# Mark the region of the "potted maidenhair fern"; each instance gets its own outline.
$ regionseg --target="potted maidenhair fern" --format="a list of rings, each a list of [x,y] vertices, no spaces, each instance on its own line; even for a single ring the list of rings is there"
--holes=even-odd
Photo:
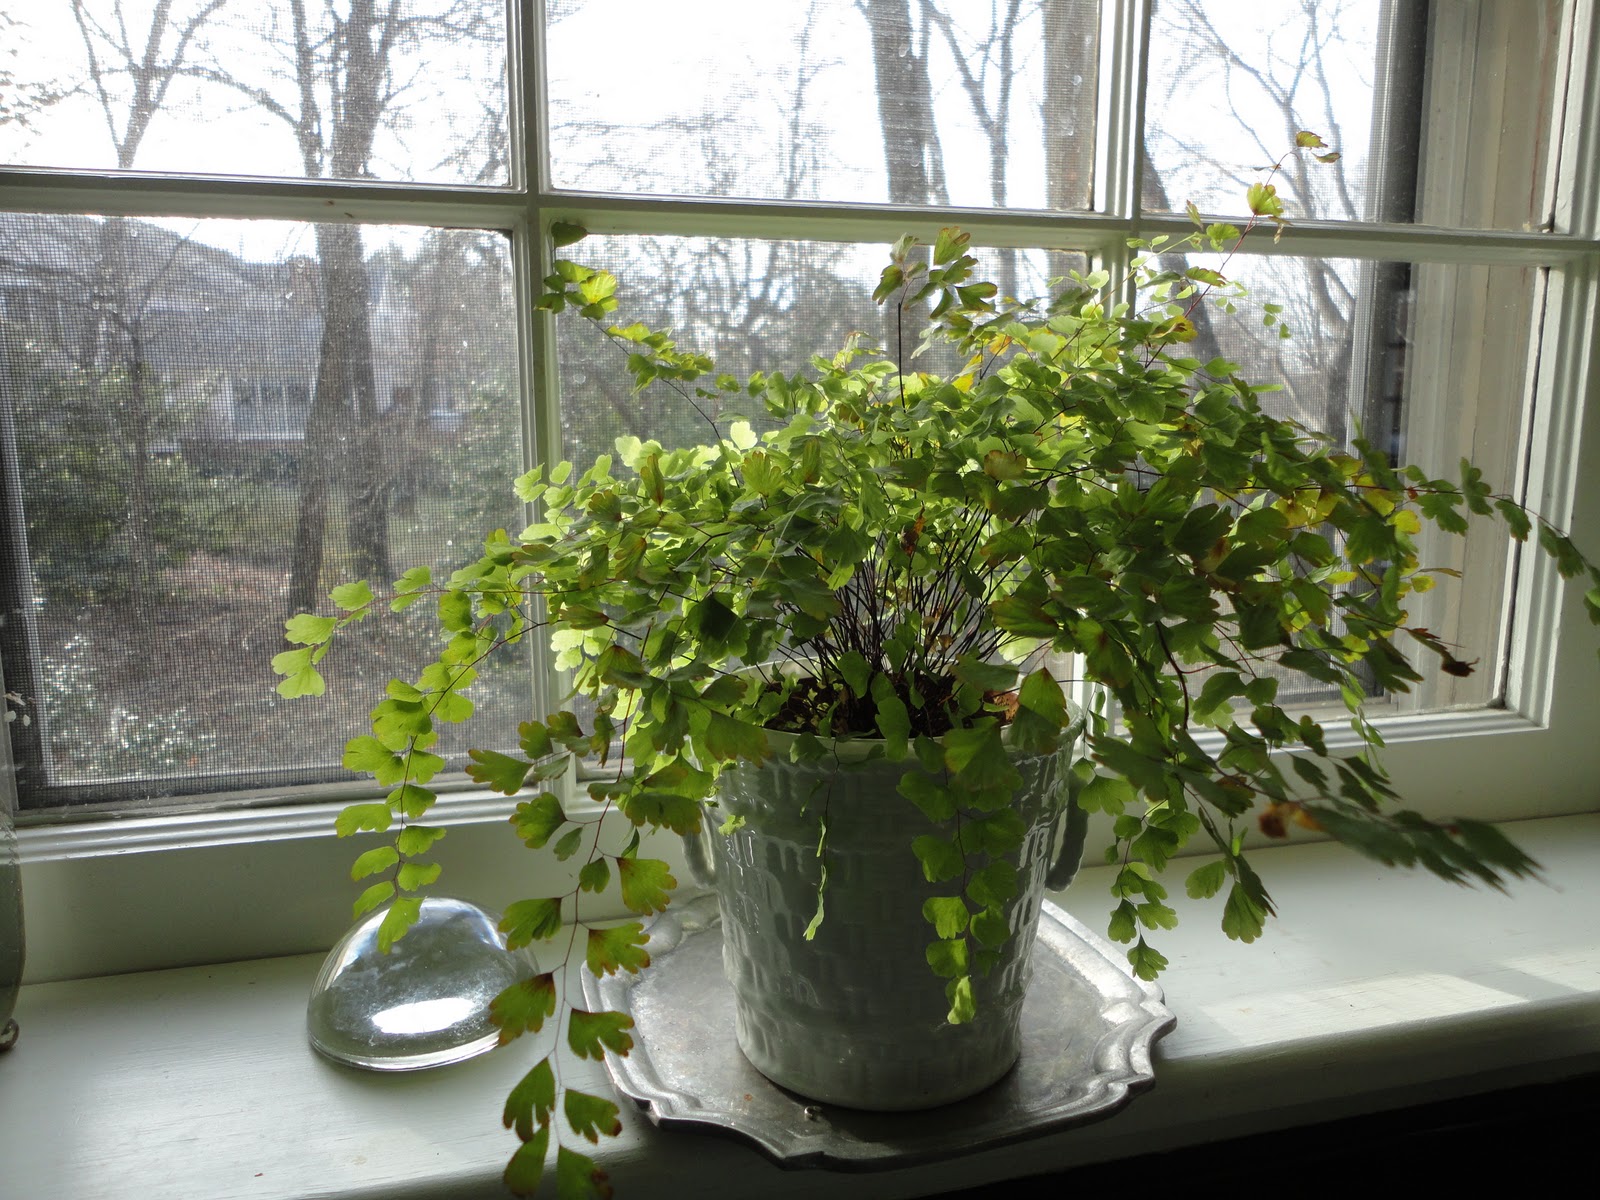
[[[1360,713],[1369,686],[1402,693],[1428,669],[1464,674],[1468,662],[1407,614],[1408,596],[1430,584],[1414,544],[1424,525],[1462,534],[1473,520],[1500,519],[1517,540],[1534,535],[1564,576],[1600,575],[1569,541],[1468,465],[1442,479],[1268,415],[1234,363],[1190,359],[1199,305],[1225,323],[1241,292],[1223,268],[1165,267],[1190,251],[1225,252],[1281,211],[1269,177],[1250,189],[1248,225],[1203,224],[1188,239],[1139,244],[1129,280],[1071,276],[1041,303],[1014,302],[978,276],[963,232],[897,242],[874,298],[917,318],[957,367],[940,376],[863,345],[736,381],[665,333],[617,321],[625,292],[610,274],[561,260],[539,305],[599,325],[626,350],[635,381],[713,400],[736,393],[765,407],[769,429],[708,421],[704,444],[680,450],[627,438],[591,464],[540,467],[514,484],[539,517],[518,535],[490,534],[481,557],[444,581],[412,570],[380,598],[364,583],[336,589],[334,615],[294,617],[279,667],[286,696],[320,691],[317,663],[352,622],[424,601],[437,611],[442,649],[411,678],[392,682],[345,761],[391,791],[345,812],[340,832],[389,831],[393,844],[363,856],[363,913],[387,905],[382,941],[403,938],[433,877],[430,780],[446,765],[433,751],[440,723],[471,720],[473,680],[484,660],[530,637],[549,641],[578,701],[521,724],[519,745],[475,748],[466,772],[484,786],[515,797],[514,836],[576,869],[565,894],[508,899],[503,928],[514,946],[563,937],[613,891],[639,919],[583,929],[585,969],[600,975],[649,965],[647,918],[667,907],[677,881],[638,834],[661,829],[693,839],[715,859],[744,1050],[764,1073],[799,1093],[866,1108],[940,1104],[989,1084],[1016,1056],[1020,985],[1045,883],[1071,874],[1088,809],[1115,816],[1110,931],[1139,977],[1154,977],[1166,962],[1145,935],[1175,923],[1161,873],[1196,838],[1211,852],[1185,866],[1189,894],[1220,897],[1223,930],[1248,942],[1259,934],[1273,904],[1241,846],[1241,828],[1297,820],[1380,860],[1491,883],[1529,871],[1531,861],[1489,824],[1430,820],[1402,808],[1374,755],[1330,749],[1321,723],[1278,702],[1284,679],[1309,678],[1342,694],[1367,742],[1377,737]],[[547,1055],[512,1093],[505,1116],[522,1141],[506,1177],[521,1192],[538,1185],[554,1128],[563,1192],[588,1188],[597,1169],[575,1141],[620,1128],[611,1100],[559,1088]],[[504,1041],[557,1019],[566,1049],[594,1059],[630,1050],[627,1015],[573,1009],[560,966],[506,990],[495,1006]],[[908,1076],[848,1069],[863,1046],[934,1029],[940,1038],[928,1053],[897,1040],[895,1058],[939,1067]],[[560,786],[572,758],[589,760],[587,798],[628,821],[620,839]],[[1052,664],[1069,655],[1101,699],[1084,714],[1070,706]],[[896,1024],[849,1004],[862,989],[892,989]],[[868,982],[838,981],[853,955]],[[557,245],[581,239],[581,229],[556,227]],[[802,988],[788,976],[821,964]]]

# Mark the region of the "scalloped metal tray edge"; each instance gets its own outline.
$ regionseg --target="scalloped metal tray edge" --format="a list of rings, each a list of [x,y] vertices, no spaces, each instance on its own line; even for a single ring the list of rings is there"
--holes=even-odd
[[[635,1019],[635,1046],[627,1057],[606,1056],[614,1086],[660,1126],[689,1128],[747,1139],[783,1166],[859,1171],[894,1168],[971,1153],[1106,1118],[1154,1083],[1151,1046],[1177,1025],[1157,986],[1132,978],[1116,961],[1111,946],[1049,901],[1043,906],[1030,988],[1023,1012],[1023,1057],[1005,1078],[976,1097],[940,1108],[910,1113],[866,1112],[810,1102],[767,1081],[745,1060],[734,1039],[733,997],[721,968],[721,933],[715,897],[707,895],[675,906],[650,926],[651,969],[638,976],[583,977],[586,1002],[629,1013]]]

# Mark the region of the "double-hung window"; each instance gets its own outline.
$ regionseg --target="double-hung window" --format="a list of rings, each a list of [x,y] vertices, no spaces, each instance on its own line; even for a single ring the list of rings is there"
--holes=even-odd
[[[448,571],[491,529],[525,521],[508,485],[526,465],[607,452],[618,438],[698,439],[705,419],[672,396],[635,395],[614,348],[531,304],[559,252],[622,278],[622,312],[713,353],[724,370],[795,369],[854,334],[882,345],[902,336],[870,300],[889,242],[959,224],[1004,292],[1029,297],[1069,270],[1126,268],[1130,238],[1183,234],[1188,204],[1217,219],[1241,219],[1245,187],[1310,129],[1340,153],[1333,164],[1291,153],[1274,179],[1292,223],[1209,265],[1252,288],[1242,318],[1200,322],[1202,345],[1280,383],[1278,412],[1450,475],[1461,456],[1600,552],[1600,450],[1594,429],[1600,26],[1591,0],[1295,0],[1268,8],[1222,0],[230,0],[0,0],[0,648],[10,772],[29,864],[31,924],[72,921],[74,938],[34,939],[36,978],[318,947],[346,911],[329,807],[358,789],[339,759],[385,680],[417,662],[423,621],[369,622],[328,660],[329,696],[288,702],[273,692],[284,618],[356,577],[382,585],[416,564]],[[1372,700],[1401,789],[1421,808],[1510,818],[1594,807],[1600,743],[1592,734],[1593,644],[1544,563],[1488,529],[1427,547],[1441,578],[1420,618],[1478,669]],[[450,885],[503,904],[519,865],[501,802],[462,788],[441,802]],[[476,739],[493,743],[560,695],[546,646],[479,680]],[[548,231],[581,224],[591,236],[555,252]]]

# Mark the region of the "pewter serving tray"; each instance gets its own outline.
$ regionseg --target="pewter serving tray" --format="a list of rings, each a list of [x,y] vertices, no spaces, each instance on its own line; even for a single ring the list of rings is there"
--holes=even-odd
[[[582,977],[587,1003],[633,1015],[635,1046],[626,1058],[605,1058],[615,1086],[660,1126],[693,1128],[747,1138],[782,1165],[860,1171],[893,1168],[984,1149],[1109,1116],[1154,1082],[1150,1047],[1177,1024],[1158,988],[1130,977],[1117,963],[1113,948],[1055,905],[1044,903],[1034,958],[1033,978],[1023,1010],[1023,1051],[1017,1067],[992,1088],[958,1104],[907,1114],[867,1112],[808,1102],[768,1081],[747,1062],[735,1043],[734,997],[722,971],[722,939],[715,895],[676,906],[650,926],[651,967],[640,976]]]

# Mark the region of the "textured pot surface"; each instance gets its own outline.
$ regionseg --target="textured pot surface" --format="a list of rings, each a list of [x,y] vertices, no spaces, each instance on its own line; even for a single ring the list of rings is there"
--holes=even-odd
[[[1006,912],[1012,934],[995,969],[973,978],[978,1017],[961,1025],[949,1025],[945,981],[933,974],[924,954],[935,933],[921,913],[928,896],[954,894],[960,883],[928,884],[910,845],[916,836],[938,831],[896,787],[912,763],[792,763],[777,754],[765,763],[723,775],[724,815],[742,817],[745,824],[728,835],[710,832],[724,932],[724,966],[736,998],[738,1044],[753,1064],[772,1081],[810,1098],[865,1110],[910,1110],[948,1103],[989,1087],[1012,1067],[1020,1050],[1019,1022],[1043,891],[1061,824],[1067,813],[1070,746],[1056,754],[1012,757],[1024,781],[1012,805],[1029,829],[1022,846],[1008,858],[1017,869],[1019,887]],[[812,941],[803,936],[817,909],[819,879],[826,864],[825,917]],[[817,855],[825,821],[826,849]]]

